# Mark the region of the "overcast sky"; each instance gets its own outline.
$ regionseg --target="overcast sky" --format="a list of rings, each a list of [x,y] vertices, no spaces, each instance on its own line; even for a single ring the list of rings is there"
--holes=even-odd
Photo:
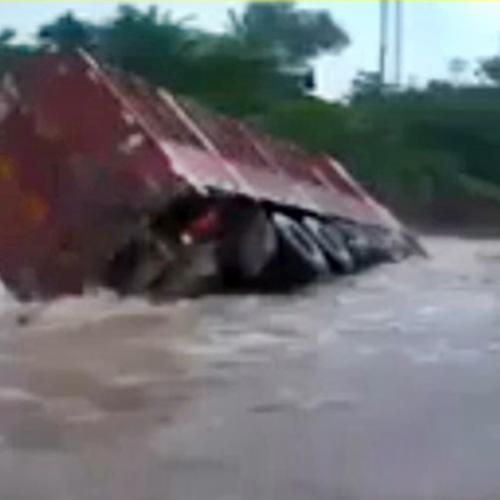
[[[471,1],[423,2],[404,2],[404,81],[421,84],[430,78],[449,77],[448,64],[453,57],[462,57],[473,63],[482,57],[500,52],[500,3]],[[375,1],[354,2],[349,0],[316,3],[310,2],[302,4],[310,8],[328,9],[334,18],[348,33],[353,43],[341,55],[321,57],[316,65],[319,91],[325,97],[338,99],[348,91],[351,80],[358,70],[374,70],[377,62],[378,26],[378,5]],[[63,11],[72,10],[78,15],[89,20],[99,20],[110,16],[118,2],[53,2],[12,2],[1,0],[0,5],[0,26],[14,27],[24,38],[33,35],[37,26],[52,19]],[[194,13],[193,24],[210,30],[221,30],[225,26],[227,8],[241,8],[241,2],[210,2],[206,0],[202,3],[180,2],[160,2],[161,8],[171,10],[178,18]],[[144,6],[159,2],[139,2]],[[389,77],[392,71],[389,57]],[[139,3],[131,1],[119,3]]]

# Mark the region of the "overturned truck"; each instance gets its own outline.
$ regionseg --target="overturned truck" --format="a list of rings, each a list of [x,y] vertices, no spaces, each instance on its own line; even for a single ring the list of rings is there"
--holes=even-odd
[[[287,142],[272,138],[239,121],[211,113],[195,103],[99,64],[83,51],[74,55],[50,53],[30,57],[4,77],[0,90],[0,279],[21,298],[48,297],[66,293],[81,293],[87,285],[109,286],[122,293],[162,294],[191,292],[210,283],[237,286],[288,287],[334,273],[348,273],[374,262],[401,258],[415,251],[417,243],[391,213],[372,198],[335,159],[325,155],[312,155]]]

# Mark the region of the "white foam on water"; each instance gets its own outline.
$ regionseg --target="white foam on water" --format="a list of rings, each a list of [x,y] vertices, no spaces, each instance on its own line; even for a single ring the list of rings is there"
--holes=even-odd
[[[2,312],[19,306],[19,303],[14,297],[0,280],[0,313]]]
[[[426,240],[433,253],[433,260],[414,260],[393,266],[381,267],[349,280],[342,280],[323,286],[307,289],[301,293],[276,297],[255,295],[239,297],[209,296],[194,300],[178,300],[154,304],[143,298],[121,298],[112,292],[100,289],[91,291],[80,297],[64,297],[48,302],[19,304],[0,282],[0,338],[22,323],[37,330],[47,331],[64,329],[72,332],[85,325],[98,325],[105,320],[118,319],[125,325],[131,319],[130,329],[153,328],[157,318],[161,327],[161,335],[145,338],[138,336],[132,342],[141,342],[167,349],[173,347],[190,354],[222,357],[251,354],[253,350],[273,353],[280,349],[291,355],[298,355],[308,349],[315,349],[355,334],[377,332],[403,333],[410,318],[414,325],[427,324],[456,309],[462,310],[471,299],[468,293],[465,300],[460,289],[444,302],[439,294],[451,295],[446,285],[457,273],[474,274],[482,264],[477,258],[476,249],[500,254],[500,242],[487,244],[446,239]],[[485,306],[480,312],[492,316],[496,305],[492,297],[482,295],[474,299]],[[440,359],[444,352],[433,350],[417,353],[418,360],[428,362]],[[474,354],[462,352],[462,358],[472,358]]]
[[[0,339],[4,339],[10,335],[17,327],[20,314],[22,314],[26,306],[15,299],[15,298],[0,280]]]
[[[33,312],[30,319],[33,326],[44,329],[53,329],[72,327],[77,328],[85,324],[95,324],[109,319],[122,317],[146,317],[155,315],[168,316],[174,304],[155,305],[142,298],[121,298],[106,290],[97,290],[78,297],[64,297],[45,303],[32,304]]]
[[[0,387],[0,402],[25,402],[38,401],[39,399],[36,395],[18,388],[16,387]]]

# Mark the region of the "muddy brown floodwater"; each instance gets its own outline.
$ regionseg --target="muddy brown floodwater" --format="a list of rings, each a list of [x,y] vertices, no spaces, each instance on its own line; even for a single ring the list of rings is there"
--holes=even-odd
[[[213,296],[155,306],[136,299],[121,301],[105,291],[46,304],[18,305],[4,294],[0,306],[0,500],[496,500],[500,496],[500,242],[433,239],[427,241],[433,260],[414,260],[375,269],[363,275],[341,279],[288,296]]]

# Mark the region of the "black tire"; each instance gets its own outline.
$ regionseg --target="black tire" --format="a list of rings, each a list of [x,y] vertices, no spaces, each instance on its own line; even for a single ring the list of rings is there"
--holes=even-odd
[[[392,261],[392,250],[390,246],[389,235],[386,229],[376,228],[369,228],[366,232],[369,245],[369,262],[375,264]]]
[[[362,269],[368,267],[373,263],[370,245],[368,237],[364,230],[361,227],[351,223],[340,223],[339,228],[345,240],[348,249],[352,257],[356,269]]]
[[[303,219],[303,224],[308,229],[318,245],[321,249],[326,257],[332,271],[344,274],[354,271],[354,264],[353,259],[345,243],[343,236],[332,223],[325,223],[316,218],[308,216]]]
[[[141,245],[136,239],[130,242],[122,249],[114,255],[108,266],[104,281],[107,286],[113,289],[118,293],[124,295],[128,292],[130,282],[139,262],[141,250]]]
[[[328,274],[329,270],[329,266],[324,254],[307,229],[294,219],[282,213],[275,212],[270,216],[279,241],[279,252],[277,266],[281,270],[279,278],[283,281],[283,284],[297,284],[311,281],[322,275]]]
[[[130,242],[114,256],[108,266],[105,278],[105,284],[116,291],[119,295],[129,295],[145,293],[149,291],[163,273],[168,262],[163,253],[159,251],[160,242],[156,240],[136,239]]]
[[[272,224],[264,210],[258,206],[235,204],[224,209],[222,216],[224,232],[218,245],[216,256],[219,273],[223,283],[229,286],[238,286],[251,284],[259,280],[260,276],[268,264],[276,255],[278,246],[276,233]]]

